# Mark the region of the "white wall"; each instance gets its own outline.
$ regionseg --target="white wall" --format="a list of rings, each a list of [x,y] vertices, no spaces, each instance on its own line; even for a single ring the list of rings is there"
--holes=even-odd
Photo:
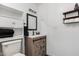
[[[79,23],[67,24],[63,24],[63,12],[70,10],[73,10],[74,8],[74,3],[62,3],[64,4],[60,3],[54,3],[50,4],[44,4],[40,5],[38,13],[40,22],[40,27],[39,28],[41,32],[41,34],[46,34],[47,36],[47,54],[49,55],[64,56],[68,56],[75,55],[73,56],[77,55],[76,56],[78,55],[79,57]]]

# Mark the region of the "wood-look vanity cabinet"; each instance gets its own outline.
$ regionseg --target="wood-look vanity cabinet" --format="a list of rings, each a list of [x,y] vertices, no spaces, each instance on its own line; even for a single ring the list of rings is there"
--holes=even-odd
[[[26,36],[25,43],[25,55],[32,56],[42,56],[46,55],[46,36],[38,36],[32,37],[28,36],[27,38]]]

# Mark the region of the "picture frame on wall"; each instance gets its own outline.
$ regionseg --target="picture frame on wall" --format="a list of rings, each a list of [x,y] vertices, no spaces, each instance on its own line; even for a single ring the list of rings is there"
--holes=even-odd
[[[34,30],[32,31],[37,30],[37,16],[27,13],[27,22],[28,30]]]

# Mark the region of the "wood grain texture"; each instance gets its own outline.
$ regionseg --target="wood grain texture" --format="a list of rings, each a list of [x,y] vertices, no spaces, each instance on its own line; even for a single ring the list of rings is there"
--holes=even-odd
[[[39,37],[30,38],[32,37],[27,37],[27,39],[25,39],[25,44],[26,42],[25,47],[26,47],[25,50],[25,55],[30,56],[45,56],[46,54],[46,36],[37,36]]]

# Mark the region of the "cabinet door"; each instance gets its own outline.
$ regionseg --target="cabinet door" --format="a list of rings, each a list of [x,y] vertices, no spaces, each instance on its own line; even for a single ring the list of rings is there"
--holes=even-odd
[[[41,40],[34,41],[34,55],[37,56],[45,56],[46,54],[46,39],[44,38],[39,39]],[[38,39],[38,38],[37,37],[37,39]]]
[[[34,55],[37,56],[41,56],[40,53],[40,40],[36,41],[34,43]]]

